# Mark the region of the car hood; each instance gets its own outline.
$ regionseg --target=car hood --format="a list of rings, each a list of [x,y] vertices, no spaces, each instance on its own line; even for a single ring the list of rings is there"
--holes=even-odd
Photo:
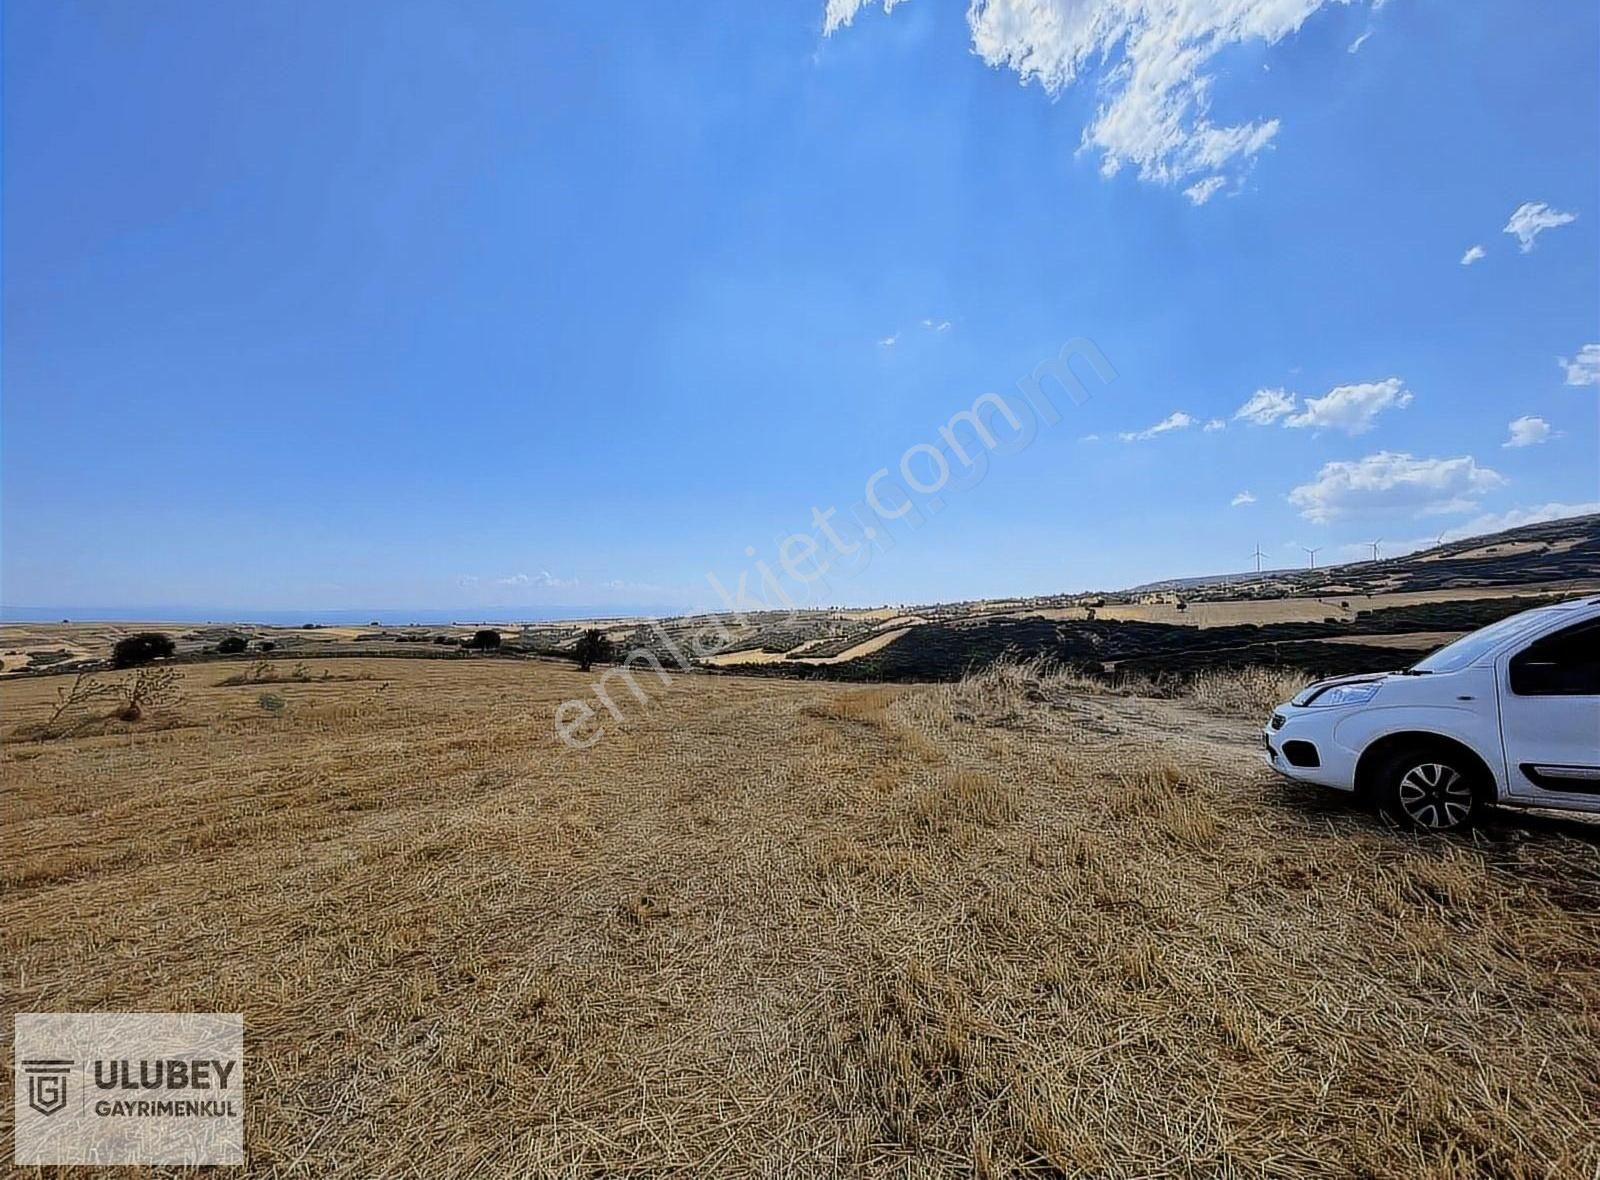
[[[1337,685],[1371,683],[1380,682],[1397,675],[1397,672],[1391,672],[1356,674],[1327,678],[1313,682],[1291,699],[1290,704],[1303,705],[1317,694]]]

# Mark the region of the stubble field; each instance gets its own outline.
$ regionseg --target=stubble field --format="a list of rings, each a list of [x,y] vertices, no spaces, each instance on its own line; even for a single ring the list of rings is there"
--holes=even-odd
[[[561,745],[550,720],[560,700],[588,695],[592,678],[549,663],[317,660],[315,680],[269,687],[218,686],[247,663],[187,666],[181,703],[134,723],[96,722],[75,735],[30,741],[60,678],[2,684],[5,855],[0,873],[0,942],[6,1010],[241,1010],[247,1027],[247,1148],[253,1173],[321,1175],[1412,1175],[1593,1176],[1600,1164],[1600,856],[1589,825],[1511,816],[1459,841],[1405,838],[1336,800],[1274,782],[1254,759],[1255,725],[1187,703],[1104,695],[1071,680],[1004,668],[955,685],[879,687],[681,675],[643,707],[618,688],[628,719],[586,752]]]

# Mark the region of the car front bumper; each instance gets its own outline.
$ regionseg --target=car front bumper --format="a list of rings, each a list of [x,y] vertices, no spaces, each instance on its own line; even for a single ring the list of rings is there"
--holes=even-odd
[[[1333,739],[1333,719],[1327,711],[1281,706],[1262,730],[1263,759],[1271,769],[1286,779],[1344,791],[1354,791],[1356,753],[1339,746]],[[1295,765],[1284,751],[1288,742],[1306,742],[1315,749],[1317,765]]]

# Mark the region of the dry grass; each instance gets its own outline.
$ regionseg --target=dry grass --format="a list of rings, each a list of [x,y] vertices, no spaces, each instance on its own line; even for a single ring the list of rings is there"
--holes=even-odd
[[[1224,668],[1200,672],[1186,683],[1184,693],[1202,708],[1219,713],[1264,722],[1274,707],[1291,699],[1310,683],[1312,678],[1299,670],[1254,666],[1240,668]]]
[[[247,1026],[247,1146],[254,1171],[289,1175],[664,1175],[1593,1176],[1600,1163],[1600,855],[1585,825],[1501,822],[1472,841],[1413,841],[1323,797],[1271,783],[1254,762],[1254,727],[1175,703],[1087,693],[1046,669],[994,671],[967,684],[911,689],[682,677],[586,753],[564,748],[550,729],[554,704],[587,691],[588,677],[545,664],[350,661],[340,672],[391,680],[280,683],[277,716],[239,689],[200,684],[182,704],[183,726],[3,746],[6,855],[0,863],[0,959],[7,1010],[242,1010]],[[48,682],[0,685],[8,727],[39,720],[51,706]]]

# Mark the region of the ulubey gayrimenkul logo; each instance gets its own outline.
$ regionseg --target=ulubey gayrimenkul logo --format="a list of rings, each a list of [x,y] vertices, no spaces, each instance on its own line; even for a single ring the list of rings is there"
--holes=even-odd
[[[245,1164],[243,1116],[245,1093],[243,1017],[236,1013],[17,1013],[14,1018],[14,1163],[21,1166],[72,1164],[147,1164],[186,1166]]]
[[[64,1109],[67,1102],[67,1083],[74,1064],[70,1059],[37,1058],[22,1060],[23,1071],[27,1077],[28,1106],[42,1115],[53,1115]]]

